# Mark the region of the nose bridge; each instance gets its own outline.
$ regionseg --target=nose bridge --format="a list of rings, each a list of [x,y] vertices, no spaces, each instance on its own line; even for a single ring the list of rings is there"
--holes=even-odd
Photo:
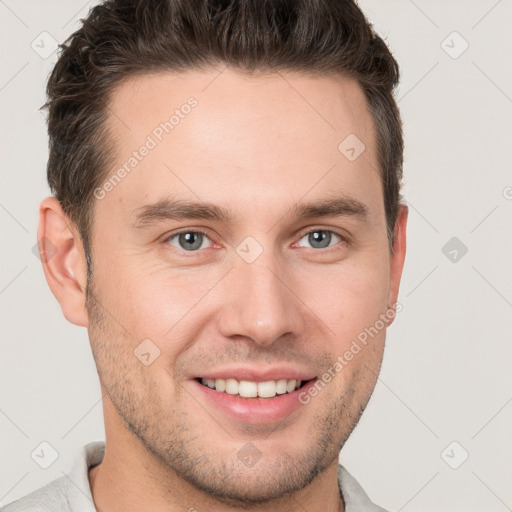
[[[276,256],[273,251],[265,250],[254,261],[246,260],[242,256],[235,261],[234,268],[229,277],[228,290],[229,298],[222,312],[220,327],[225,337],[238,335],[251,338],[255,342],[261,345],[268,345],[285,334],[298,332],[302,321],[302,317],[298,309],[299,303],[284,281],[286,273],[282,272],[282,263],[276,260]]]

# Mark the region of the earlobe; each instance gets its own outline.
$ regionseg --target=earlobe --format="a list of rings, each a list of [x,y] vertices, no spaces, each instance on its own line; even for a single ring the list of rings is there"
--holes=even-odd
[[[49,197],[42,201],[39,212],[38,245],[45,276],[51,290],[58,301],[67,320],[77,325],[88,327],[88,317],[85,302],[86,281],[87,275],[86,261],[82,243],[78,232],[69,218],[64,212],[55,197]]]
[[[388,308],[390,308],[397,303],[400,283],[405,260],[406,248],[406,229],[408,214],[408,205],[400,205],[394,228],[393,251],[390,262],[390,280],[388,298]]]

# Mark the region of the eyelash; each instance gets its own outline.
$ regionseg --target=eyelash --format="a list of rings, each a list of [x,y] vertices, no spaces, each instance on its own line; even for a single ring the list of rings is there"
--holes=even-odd
[[[321,249],[309,248],[314,251],[319,252],[328,252],[333,249],[336,245],[340,244],[344,244],[348,243],[347,238],[338,232],[331,229],[319,228],[315,228],[313,229],[309,229],[300,233],[298,237],[299,242],[305,235],[316,232],[320,231],[324,232],[328,232],[335,235],[340,238],[340,241],[333,245]],[[166,237],[163,241],[165,243],[170,243],[168,242],[181,234],[188,233],[194,233],[201,234],[207,238],[214,243],[210,238],[209,234],[205,231],[200,229],[183,229],[172,234]],[[201,252],[203,250],[186,251],[182,249],[176,248],[181,252],[186,254],[187,253],[191,255]]]

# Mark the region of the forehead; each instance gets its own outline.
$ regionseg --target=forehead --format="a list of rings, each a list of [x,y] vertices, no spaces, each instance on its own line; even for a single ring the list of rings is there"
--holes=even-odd
[[[159,200],[167,193],[197,200],[225,202],[244,210],[250,197],[252,208],[264,208],[275,203],[294,203],[302,196],[319,197],[326,192],[357,196],[364,201],[372,203],[371,193],[382,191],[375,144],[374,125],[369,112],[363,90],[355,80],[340,76],[314,76],[295,73],[278,73],[250,75],[225,69],[221,70],[155,73],[131,78],[120,85],[113,93],[109,106],[108,127],[117,147],[113,165],[106,172],[105,181],[124,168],[121,178],[110,188],[106,203],[116,199],[127,207],[136,208],[143,202]],[[360,156],[353,160],[353,148],[358,153],[364,149]]]

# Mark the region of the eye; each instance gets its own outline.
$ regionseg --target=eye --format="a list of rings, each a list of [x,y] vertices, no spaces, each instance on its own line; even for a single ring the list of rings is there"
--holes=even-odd
[[[334,241],[341,241],[344,239],[339,235],[332,231],[328,230],[316,229],[318,230],[313,230],[305,234],[300,240],[306,239],[309,244],[309,247],[316,249],[323,249],[328,247],[331,245],[331,241],[333,241],[333,234],[334,236]]]
[[[205,249],[204,242],[209,239],[206,233],[199,231],[181,231],[183,232],[176,233],[168,237],[165,241],[176,248],[184,250],[190,252],[194,252],[200,249]]]

